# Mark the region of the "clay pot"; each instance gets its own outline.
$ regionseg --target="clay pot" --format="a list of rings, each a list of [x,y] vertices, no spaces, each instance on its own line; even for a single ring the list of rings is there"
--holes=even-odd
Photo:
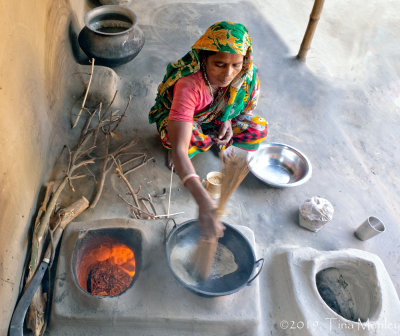
[[[85,26],[81,31],[78,38],[79,45],[89,58],[95,58],[95,64],[110,66],[115,66],[127,63],[137,56],[144,44],[145,40],[142,30],[138,27],[136,14],[126,7],[115,5],[107,5],[98,7],[88,12],[84,17]]]

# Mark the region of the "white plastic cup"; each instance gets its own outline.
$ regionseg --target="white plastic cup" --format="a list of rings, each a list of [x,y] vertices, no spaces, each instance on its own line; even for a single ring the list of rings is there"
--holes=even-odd
[[[367,240],[385,231],[385,227],[382,221],[377,218],[373,216],[370,216],[360,225],[354,233],[355,236],[359,239],[363,241]]]

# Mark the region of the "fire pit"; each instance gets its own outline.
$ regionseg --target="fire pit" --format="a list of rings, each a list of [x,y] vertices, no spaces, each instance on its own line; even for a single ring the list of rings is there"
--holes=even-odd
[[[142,335],[165,336],[236,335],[257,336],[260,319],[260,296],[258,279],[234,294],[213,298],[204,298],[188,290],[175,279],[168,267],[163,243],[165,220],[104,219],[69,224],[64,234],[59,253],[49,327],[48,331],[50,336],[59,335]],[[135,262],[134,274],[130,283],[125,289],[121,288],[116,292],[110,289],[116,287],[105,285],[97,292],[96,278],[102,280],[116,277],[102,274],[97,268],[100,263],[110,263],[115,261],[111,246],[122,246],[132,251]],[[254,249],[254,233],[246,227],[235,226],[248,240]],[[116,262],[114,266],[132,271],[133,266],[127,266],[125,259],[132,261],[132,254],[128,251],[127,258]],[[98,253],[101,246],[106,246],[106,254]],[[104,287],[109,289],[109,294],[105,296]],[[102,255],[99,261],[98,254]]]
[[[78,239],[74,252],[72,262],[74,266],[74,274],[77,281],[82,289],[90,294],[102,296],[118,296],[131,286],[135,278],[136,270],[136,256],[140,252],[141,240],[137,230],[131,229],[103,229],[99,230],[93,230],[83,233],[81,238]]]

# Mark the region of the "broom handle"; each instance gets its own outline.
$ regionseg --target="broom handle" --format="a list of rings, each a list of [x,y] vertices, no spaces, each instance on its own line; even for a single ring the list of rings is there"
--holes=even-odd
[[[209,240],[199,239],[193,260],[193,264],[195,267],[195,272],[200,276],[202,280],[206,280],[208,278],[215,256],[218,244],[218,237],[214,237]],[[227,202],[229,197],[236,189],[242,181],[247,172],[238,179],[237,183],[230,186],[231,187],[228,194],[224,193],[226,194],[223,200],[220,196],[217,208],[215,210],[216,220],[219,221],[222,216],[225,215],[225,206]],[[239,166],[239,169],[242,169],[244,167]],[[243,161],[239,162],[243,164]],[[238,169],[237,165],[235,169]],[[241,172],[239,170],[236,172]]]
[[[199,269],[197,270],[199,275],[202,280],[206,280],[208,277],[214,261],[217,248],[218,244],[218,237],[213,237],[212,239],[206,240],[200,239],[199,243],[198,243],[195,263],[196,263]],[[216,220],[219,221],[221,217],[224,213],[224,210],[218,207],[215,212],[217,217]]]

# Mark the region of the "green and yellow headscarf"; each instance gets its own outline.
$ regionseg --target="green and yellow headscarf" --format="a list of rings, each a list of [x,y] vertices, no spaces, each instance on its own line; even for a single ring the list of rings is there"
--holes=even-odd
[[[181,78],[194,73],[200,70],[199,50],[239,54],[244,56],[243,67],[239,75],[234,79],[230,85],[228,94],[229,98],[222,108],[222,112],[219,119],[223,122],[233,118],[243,112],[250,98],[252,91],[257,80],[256,70],[252,63],[252,53],[251,40],[247,30],[243,24],[223,21],[215,24],[208,28],[204,35],[194,44],[191,51],[187,53],[184,57],[175,62],[168,64],[166,72],[163,81],[159,86],[155,104],[150,111],[149,116],[150,123],[156,122],[160,122],[168,116],[172,101],[173,85]]]

